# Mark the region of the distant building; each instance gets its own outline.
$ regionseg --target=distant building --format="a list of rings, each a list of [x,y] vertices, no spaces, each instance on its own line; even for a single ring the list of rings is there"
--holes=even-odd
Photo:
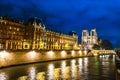
[[[7,49],[16,50],[21,49],[19,50],[24,49],[33,49],[42,50],[40,49],[45,50],[58,50],[65,49],[67,50],[72,49],[76,49],[77,47],[78,41],[78,37],[76,33],[72,31],[69,35],[64,34],[49,30],[46,30],[45,26],[40,19],[37,18],[33,18],[29,19],[28,24],[26,25],[19,21],[15,21],[15,20],[5,17],[0,17],[0,49]]]
[[[87,45],[90,50],[94,44],[98,44],[98,38],[96,29],[91,29],[90,34],[89,34],[88,30],[82,30],[82,44]]]

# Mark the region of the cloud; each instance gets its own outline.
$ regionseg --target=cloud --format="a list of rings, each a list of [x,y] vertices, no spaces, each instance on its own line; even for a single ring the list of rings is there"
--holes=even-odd
[[[81,38],[81,33],[82,29],[87,29],[96,28],[99,33],[100,37],[101,36],[106,36],[108,39],[113,40],[109,38],[109,35],[116,36],[115,39],[119,39],[120,41],[120,38],[118,34],[120,34],[120,22],[119,24],[120,18],[120,5],[119,7],[120,1],[118,0],[86,0],[88,1],[84,0],[17,0],[17,2],[13,0],[1,0],[0,7],[0,11],[1,11],[0,15],[5,15],[12,16],[14,17],[22,20],[22,19],[26,20],[31,17],[37,17],[42,18],[43,21],[46,25],[46,27],[50,27],[53,28],[53,27],[61,31],[62,32],[66,32],[71,30],[75,30],[80,36]],[[106,37],[102,37],[104,38]]]

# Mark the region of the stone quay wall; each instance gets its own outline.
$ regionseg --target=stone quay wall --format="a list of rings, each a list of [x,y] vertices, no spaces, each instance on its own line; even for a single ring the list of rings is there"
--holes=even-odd
[[[16,65],[25,64],[38,62],[42,62],[55,60],[68,59],[73,58],[84,57],[86,56],[86,52],[85,51],[73,50],[58,50],[50,51],[36,50],[32,51],[34,50],[19,51],[6,51],[2,50],[4,51],[0,51],[0,68],[5,67]],[[88,55],[91,56],[93,55]]]

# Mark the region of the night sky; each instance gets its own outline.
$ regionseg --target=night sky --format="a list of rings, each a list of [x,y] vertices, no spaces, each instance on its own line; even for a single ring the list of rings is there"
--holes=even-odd
[[[101,39],[106,39],[113,43],[114,47],[117,47],[120,42],[120,4],[120,0],[0,0],[0,15],[3,16],[11,16],[15,18],[15,19],[24,20],[25,22],[29,19],[27,18],[36,17],[37,17],[41,19],[46,26],[47,28],[55,30],[61,32],[66,33],[72,30],[76,31],[79,36],[79,42],[81,39],[81,34],[83,29],[87,29],[89,30],[93,28],[96,28],[98,35]]]

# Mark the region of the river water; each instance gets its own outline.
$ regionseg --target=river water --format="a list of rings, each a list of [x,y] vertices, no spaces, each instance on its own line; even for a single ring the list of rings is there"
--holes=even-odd
[[[111,56],[107,55],[103,55],[105,56],[94,57],[90,57],[80,58],[64,60],[48,62],[40,63],[25,65],[17,66],[6,68],[4,68],[0,69],[0,80],[120,80],[116,78],[116,72],[114,55]]]

